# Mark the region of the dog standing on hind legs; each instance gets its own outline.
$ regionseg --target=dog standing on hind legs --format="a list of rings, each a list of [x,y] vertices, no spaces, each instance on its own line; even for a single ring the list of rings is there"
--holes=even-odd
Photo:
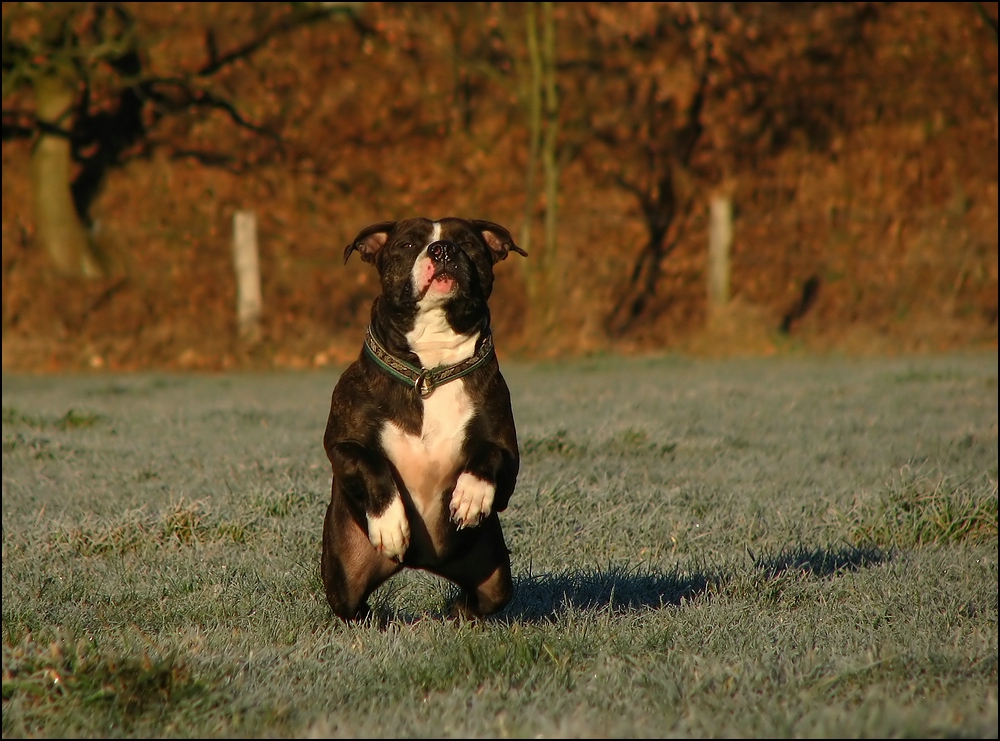
[[[378,223],[363,229],[345,250],[345,262],[355,251],[378,271],[382,291],[372,304],[371,320],[361,354],[343,373],[334,389],[323,445],[334,471],[331,498],[324,523],[321,570],[328,602],[336,615],[348,621],[368,615],[367,597],[382,583],[405,567],[423,569],[457,583],[462,593],[451,609],[456,616],[478,618],[500,611],[512,597],[510,562],[498,515],[508,506],[520,465],[509,393],[494,352],[487,301],[493,287],[493,266],[512,251],[526,256],[503,226],[483,220],[415,218],[403,221]]]

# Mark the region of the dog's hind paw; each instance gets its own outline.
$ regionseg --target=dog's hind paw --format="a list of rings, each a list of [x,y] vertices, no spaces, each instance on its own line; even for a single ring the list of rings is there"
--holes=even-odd
[[[392,560],[400,562],[407,549],[410,539],[410,528],[401,498],[397,495],[384,512],[377,516],[367,515],[369,539],[373,546],[383,555]]]
[[[452,495],[450,506],[451,520],[461,529],[475,526],[491,514],[495,493],[495,486],[468,472],[463,472],[459,477]]]

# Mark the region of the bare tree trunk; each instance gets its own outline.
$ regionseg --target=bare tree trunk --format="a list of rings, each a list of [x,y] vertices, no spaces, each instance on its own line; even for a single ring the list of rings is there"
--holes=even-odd
[[[536,333],[544,336],[552,330],[563,282],[560,273],[557,242],[559,157],[558,148],[559,120],[559,104],[556,80],[555,24],[552,3],[543,1],[540,20],[535,3],[526,3],[527,47],[531,71],[526,98],[529,118],[529,156],[526,187],[525,221],[522,230],[522,247],[528,251],[535,203],[535,173],[540,158],[543,171],[545,203],[544,243],[530,251],[531,257],[524,265],[530,312]],[[541,21],[541,35],[537,26]]]
[[[69,137],[58,132],[69,129],[66,124],[77,93],[74,77],[67,73],[56,71],[36,78],[34,85],[38,120],[42,123],[42,131],[32,153],[31,162],[31,175],[35,206],[36,229],[41,244],[59,273],[68,277],[98,278],[105,272],[76,210],[71,190],[72,149]]]
[[[608,320],[606,327],[611,335],[623,335],[643,313],[654,296],[657,283],[662,273],[661,263],[673,250],[677,242],[678,230],[674,229],[673,236],[669,239],[678,209],[678,201],[674,186],[674,164],[665,165],[654,195],[631,185],[622,180],[618,184],[635,194],[640,203],[646,225],[648,236],[646,244],[639,254],[627,287],[618,301]]]
[[[254,212],[245,210],[234,213],[233,221],[233,248],[234,266],[237,279],[237,308],[238,330],[240,339],[252,343],[260,340],[260,319],[262,311],[262,301],[257,232],[257,220]]]
[[[655,296],[657,282],[662,272],[661,263],[676,247],[683,219],[690,206],[691,190],[687,168],[702,130],[700,115],[704,102],[708,79],[707,72],[703,71],[696,93],[687,109],[683,125],[662,135],[664,141],[670,141],[671,145],[667,151],[660,153],[660,164],[653,168],[653,174],[659,171],[654,188],[644,188],[619,176],[617,183],[637,197],[641,205],[649,237],[645,246],[638,256],[629,283],[608,319],[606,327],[611,335],[621,335],[628,331],[641,316]]]
[[[536,3],[528,1],[525,5],[526,21],[526,39],[530,70],[530,79],[527,86],[526,95],[528,111],[529,145],[525,190],[525,209],[520,242],[520,246],[530,254],[531,234],[535,203],[535,181],[541,138],[542,89],[541,91],[542,63],[538,40]],[[535,276],[530,269],[527,273],[530,281]],[[529,294],[535,293],[529,287]]]
[[[555,27],[552,2],[543,2],[543,44],[542,55],[544,79],[545,133],[542,154],[545,183],[545,251],[544,255],[547,296],[546,305],[547,313],[545,320],[548,325],[553,319],[551,315],[562,285],[557,251],[558,197],[559,166],[557,149],[559,122],[559,105],[556,86],[556,68]]]

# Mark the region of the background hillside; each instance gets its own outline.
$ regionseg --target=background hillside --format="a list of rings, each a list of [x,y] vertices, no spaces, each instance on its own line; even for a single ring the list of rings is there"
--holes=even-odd
[[[502,263],[492,303],[501,355],[541,356],[674,350],[717,355],[797,351],[908,352],[997,346],[998,146],[997,4],[812,4],[532,3],[184,4],[79,5],[57,39],[46,32],[48,6],[4,4],[2,284],[3,371],[164,368],[316,367],[355,357],[378,280],[360,260],[343,265],[343,246],[370,222],[418,215],[485,217],[530,238],[529,259]],[[61,275],[42,247],[32,183],[32,153],[45,133],[72,141],[74,200],[104,269],[92,278]],[[258,214],[264,308],[261,340],[248,344],[237,339],[231,239],[233,214],[242,208]],[[544,163],[531,166],[533,62],[529,25],[536,22],[540,43],[553,30],[554,109],[543,114],[540,132],[558,171],[558,242],[546,243]],[[711,196],[729,194],[734,210],[730,306],[710,316],[706,295],[707,216]],[[40,124],[38,79],[68,49],[73,50],[73,108],[58,122],[62,134]]]

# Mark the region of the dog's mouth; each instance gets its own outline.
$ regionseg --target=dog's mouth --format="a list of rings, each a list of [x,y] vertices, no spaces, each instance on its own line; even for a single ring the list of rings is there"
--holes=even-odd
[[[455,272],[446,265],[437,265],[426,272],[417,293],[418,301],[430,294],[443,297],[449,295],[455,291],[458,285],[458,278]]]
[[[454,274],[445,267],[440,267],[434,273],[428,286],[428,290],[434,289],[444,292],[450,292],[457,284],[457,280]]]

